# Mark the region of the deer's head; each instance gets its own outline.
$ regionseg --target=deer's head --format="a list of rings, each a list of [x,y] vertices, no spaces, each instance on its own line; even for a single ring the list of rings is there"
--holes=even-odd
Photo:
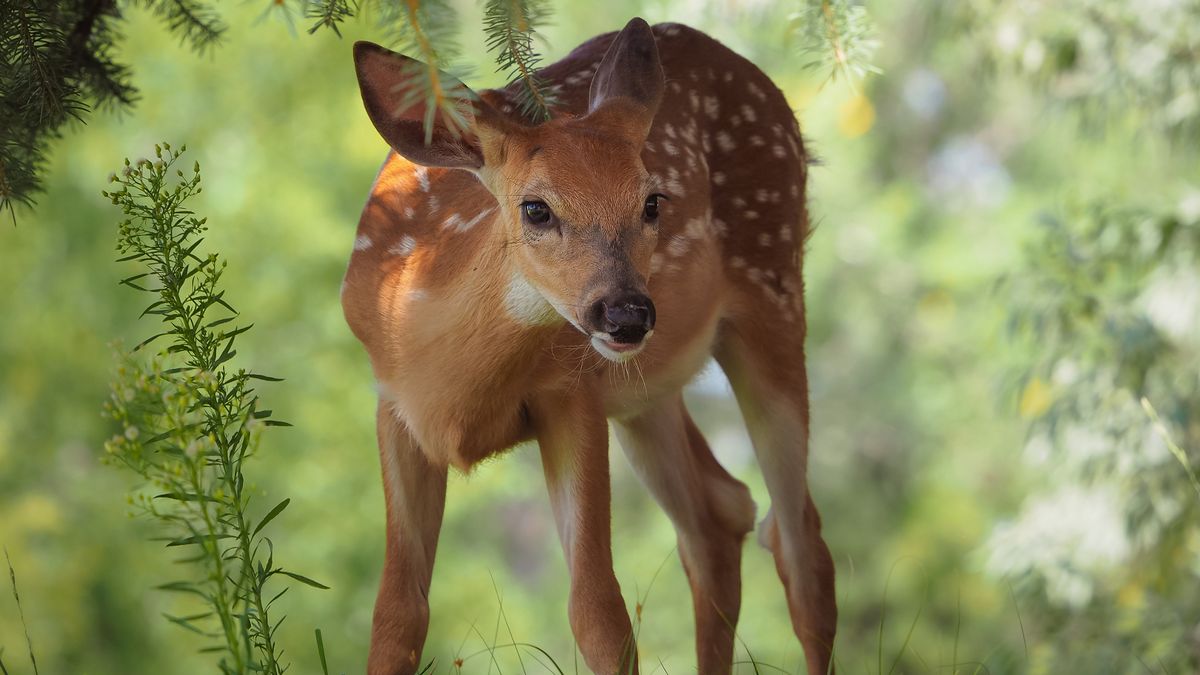
[[[439,113],[427,129],[425,100],[413,94],[417,77],[428,76],[424,65],[370,43],[355,44],[356,69],[365,106],[380,135],[400,154],[419,165],[472,170],[500,204],[499,235],[517,244],[511,248],[516,269],[564,318],[590,337],[593,346],[604,356],[617,362],[637,355],[654,329],[655,310],[647,290],[650,261],[658,236],[659,189],[639,158],[663,93],[664,77],[653,34],[644,20],[633,19],[612,43],[593,77],[586,114],[576,117],[561,115],[534,128],[514,123],[446,73],[438,74],[470,102],[460,107],[461,123],[452,125]]]

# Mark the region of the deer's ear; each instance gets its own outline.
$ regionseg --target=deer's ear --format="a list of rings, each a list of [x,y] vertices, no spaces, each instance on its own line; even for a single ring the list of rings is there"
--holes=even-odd
[[[442,87],[464,103],[459,109],[461,120],[450,120],[444,110],[437,110],[432,122],[431,135],[426,134],[426,101],[420,80],[428,75],[425,64],[369,42],[357,42],[354,46],[354,60],[360,91],[367,113],[378,132],[398,153],[415,163],[432,167],[461,168],[475,170],[482,168],[485,154],[480,141],[480,127],[489,122],[500,123],[499,114],[460,81],[448,74],[438,71]]]
[[[589,97],[589,113],[593,112],[609,101],[620,98],[631,100],[644,116],[647,129],[656,112],[662,97],[664,88],[664,74],[654,36],[649,25],[642,18],[633,18],[622,30],[611,43],[592,80]]]

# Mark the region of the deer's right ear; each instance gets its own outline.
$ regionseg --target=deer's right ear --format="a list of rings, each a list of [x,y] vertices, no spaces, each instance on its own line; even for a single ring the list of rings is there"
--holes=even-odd
[[[449,74],[437,71],[443,88],[454,96],[470,103],[459,108],[463,119],[457,124],[447,118],[445,111],[438,110],[433,120],[431,135],[426,134],[426,103],[421,78],[428,77],[428,68],[425,64],[369,42],[357,42],[354,46],[354,60],[360,91],[367,113],[378,132],[397,152],[411,161],[425,166],[477,170],[484,165],[484,152],[480,142],[478,125],[485,120],[498,120],[498,114],[460,81]]]

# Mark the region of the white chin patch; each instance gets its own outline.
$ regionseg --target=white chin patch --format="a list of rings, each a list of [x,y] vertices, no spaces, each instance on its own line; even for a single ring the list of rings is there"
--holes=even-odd
[[[618,363],[622,363],[631,360],[643,351],[653,331],[651,331],[636,345],[619,344],[611,342],[595,335],[591,336],[590,342],[594,349],[608,360]]]

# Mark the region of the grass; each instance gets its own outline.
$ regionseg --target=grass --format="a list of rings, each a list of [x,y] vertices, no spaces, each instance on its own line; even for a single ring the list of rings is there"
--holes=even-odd
[[[567,660],[556,657],[543,647],[517,637],[506,614],[502,591],[493,578],[496,612],[490,636],[473,620],[450,660],[430,659],[422,670],[422,675],[457,675],[481,673],[502,675],[506,672],[528,675],[543,672],[552,675],[577,675],[582,672],[577,649],[572,650],[574,664],[570,671],[562,665]],[[1003,648],[998,646],[978,660],[960,660],[960,640],[962,626],[961,590],[958,595],[950,663],[930,663],[912,648],[911,641],[925,617],[926,601],[918,605],[900,644],[892,650],[886,646],[888,616],[881,613],[873,653],[874,663],[864,662],[861,668],[853,668],[836,648],[832,667],[839,673],[858,673],[862,675],[895,675],[899,673],[926,673],[930,675],[986,675],[998,667],[1005,673],[1012,670],[992,661]],[[802,675],[807,672],[803,665],[791,668],[759,659],[745,635],[735,630],[735,639],[739,654],[733,663],[735,673]],[[636,589],[632,617],[635,642],[640,637],[646,614],[651,607],[649,600],[656,582],[677,551],[671,550],[651,575],[645,590]],[[1024,665],[1018,665],[1019,670],[1027,669],[1029,662],[1029,641],[1015,593],[1011,590],[1013,627],[1019,631],[1023,647]],[[661,658],[643,653],[639,656],[641,673],[651,675],[670,675],[672,671]],[[918,662],[920,667],[902,666],[906,653]],[[881,603],[885,605],[892,574],[889,573]],[[467,653],[467,646],[474,640],[478,647]],[[893,573],[901,559],[892,564]],[[926,581],[927,592],[933,581]]]
[[[21,602],[17,584],[16,573],[6,546],[4,551],[9,574],[11,589],[25,637],[28,655],[35,675],[39,675],[37,661],[33,646],[33,643],[26,620]],[[9,675],[9,671],[3,661],[3,649],[0,647],[0,674]]]

